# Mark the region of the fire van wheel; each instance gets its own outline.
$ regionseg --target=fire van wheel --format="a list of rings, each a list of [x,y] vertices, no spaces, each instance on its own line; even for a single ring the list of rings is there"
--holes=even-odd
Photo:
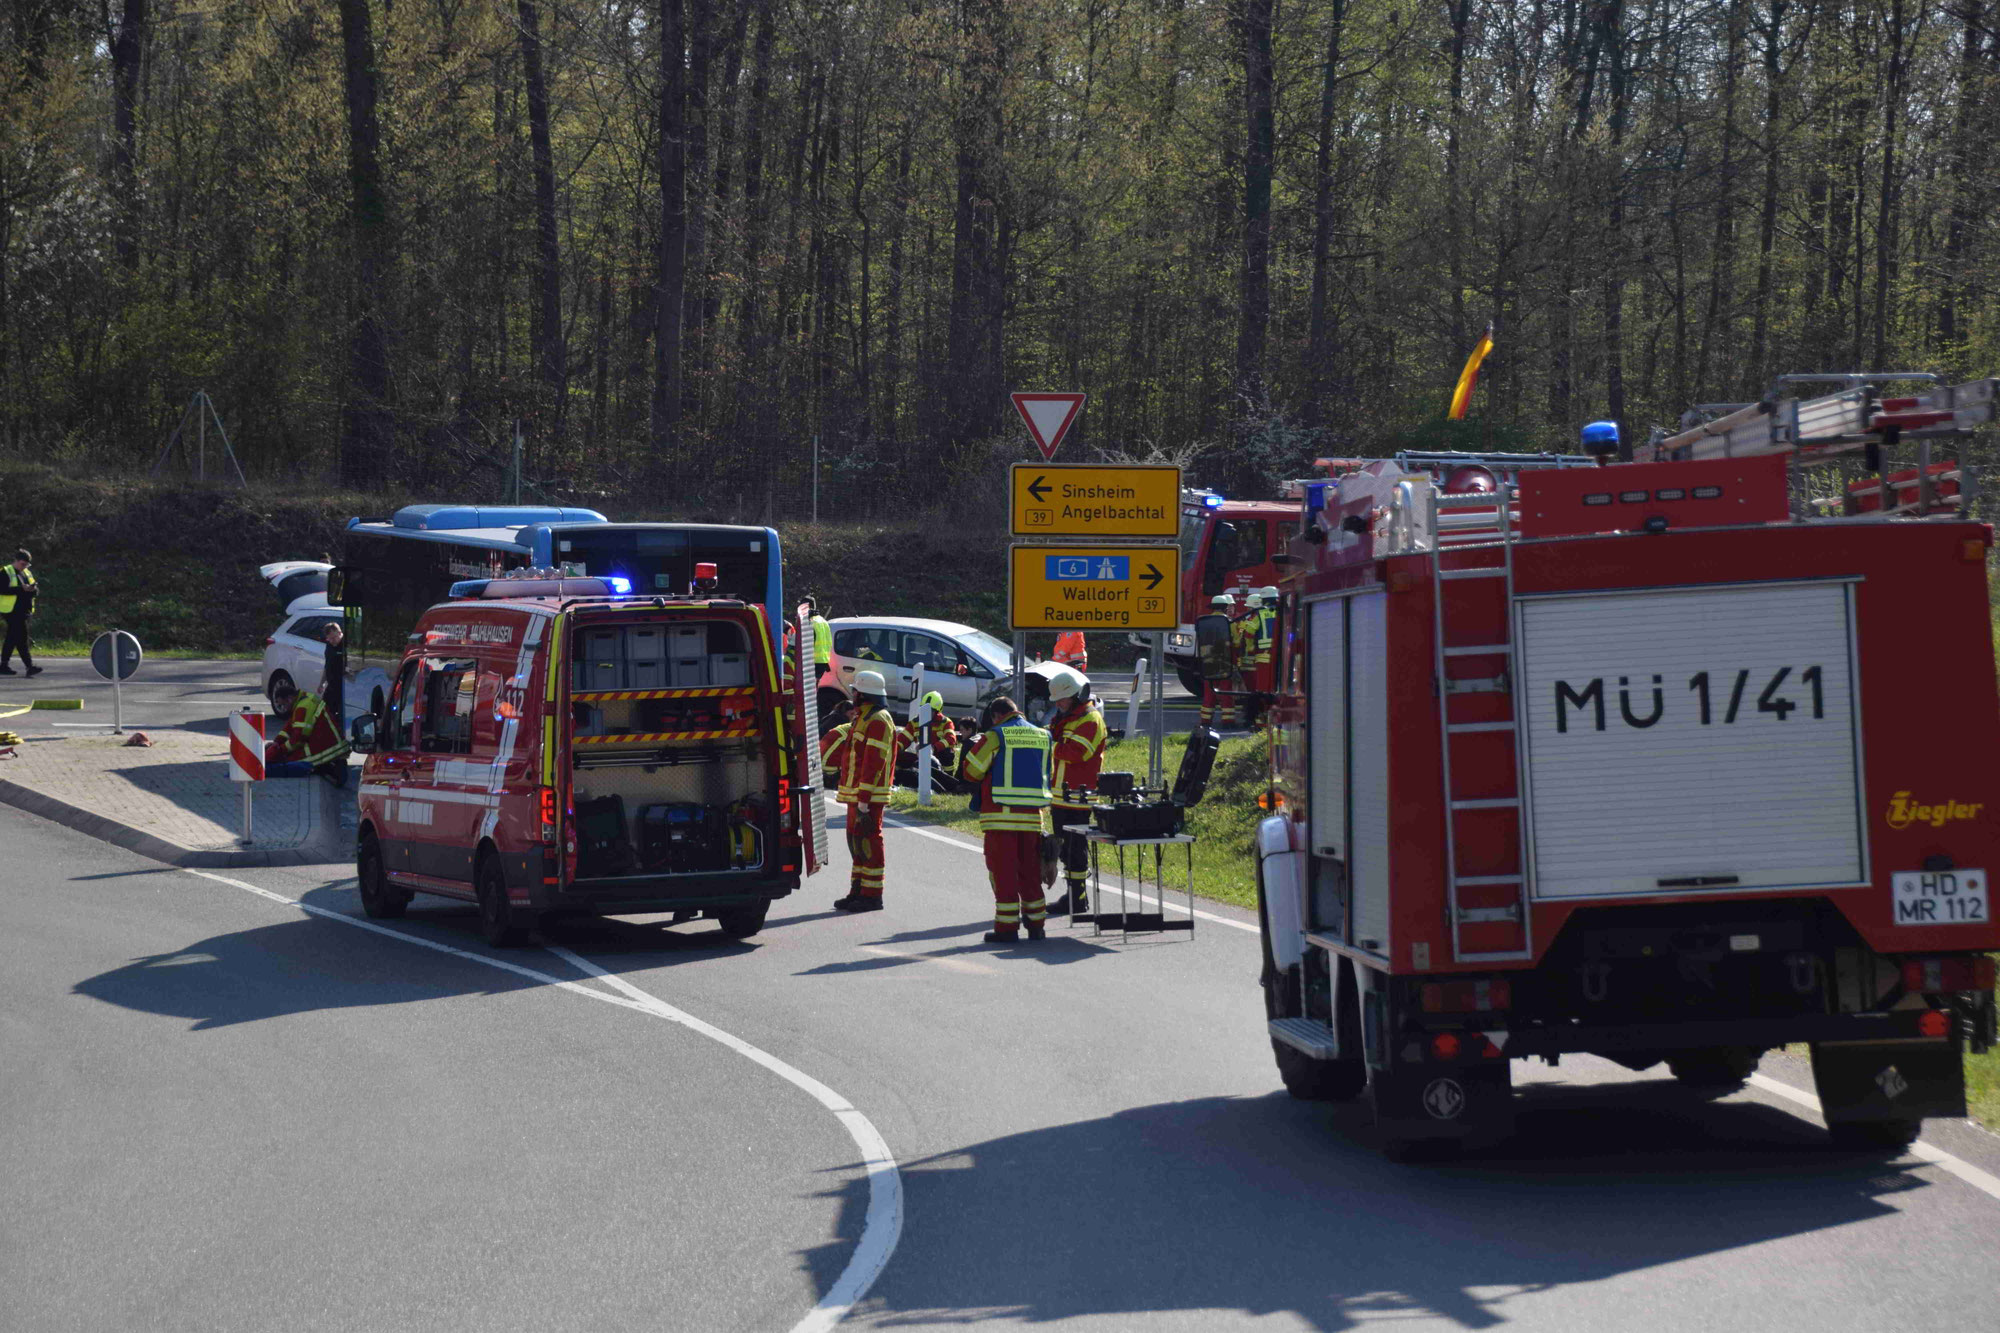
[[[510,903],[499,859],[489,854],[481,862],[477,873],[476,888],[482,934],[488,943],[497,947],[518,947],[528,942],[530,924]]]
[[[750,906],[719,910],[715,916],[721,932],[732,939],[739,940],[747,939],[759,933],[765,924],[769,906],[769,902],[763,902]]]
[[[1838,1122],[1828,1126],[1829,1135],[1835,1148],[1848,1151],[1876,1151],[1905,1149],[1917,1139],[1922,1122],[1911,1120],[1880,1120],[1872,1121]]]
[[[364,912],[369,918],[382,919],[402,917],[410,901],[409,895],[401,892],[388,882],[379,843],[372,833],[362,840],[357,853],[357,885]]]
[[[1183,688],[1199,700],[1205,692],[1205,681],[1199,672],[1185,667],[1177,667],[1176,674]]]
[[[1679,1082],[1690,1087],[1707,1090],[1730,1091],[1742,1088],[1757,1067],[1760,1052],[1744,1047],[1718,1047],[1678,1052],[1668,1056],[1667,1063],[1670,1071]]]

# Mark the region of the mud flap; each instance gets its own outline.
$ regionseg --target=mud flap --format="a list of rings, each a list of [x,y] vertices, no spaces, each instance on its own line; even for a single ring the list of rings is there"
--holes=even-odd
[[[1509,1060],[1499,1060],[1477,1065],[1456,1064],[1404,1065],[1393,1070],[1371,1069],[1369,1090],[1378,1128],[1386,1141],[1459,1140],[1480,1143],[1497,1141],[1512,1133],[1514,1111]]]
[[[1899,1041],[1879,1043],[1815,1043],[1812,1049],[1812,1065],[1816,1090],[1826,1123],[1900,1121],[1967,1115],[1961,1043],[1954,1041]]]

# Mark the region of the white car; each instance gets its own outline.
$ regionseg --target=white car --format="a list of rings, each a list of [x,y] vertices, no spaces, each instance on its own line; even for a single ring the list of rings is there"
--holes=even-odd
[[[324,644],[322,636],[327,626],[342,622],[342,611],[328,604],[322,592],[304,595],[294,600],[287,608],[285,618],[265,641],[262,663],[262,678],[265,697],[272,698],[280,684],[290,684],[301,690],[317,691],[320,687],[324,666]]]
[[[844,617],[829,621],[833,636],[830,666],[819,682],[822,714],[852,696],[855,672],[869,668],[883,673],[892,705],[912,701],[933,689],[941,695],[948,711],[959,714],[975,710],[1011,678],[1011,648],[1001,640],[968,625],[938,620],[903,617]]]

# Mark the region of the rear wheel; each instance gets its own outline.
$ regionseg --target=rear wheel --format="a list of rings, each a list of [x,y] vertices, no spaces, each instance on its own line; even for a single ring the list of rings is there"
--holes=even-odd
[[[1668,1068],[1678,1081],[1690,1087],[1719,1090],[1734,1090],[1743,1086],[1757,1066],[1760,1053],[1747,1047],[1719,1047],[1677,1052],[1667,1055]]]
[[[715,915],[720,931],[730,938],[740,940],[749,938],[760,932],[766,922],[769,906],[768,901],[749,906],[719,910]]]
[[[482,933],[487,942],[497,947],[517,947],[526,944],[533,924],[532,916],[514,908],[510,901],[499,859],[490,854],[480,860],[476,876],[476,888]]]
[[[1842,1121],[1828,1126],[1829,1135],[1836,1148],[1853,1151],[1899,1150],[1907,1147],[1917,1139],[1922,1123],[1914,1120]]]
[[[1280,1077],[1291,1098],[1312,1101],[1348,1101],[1362,1094],[1369,1078],[1363,1058],[1358,1057],[1322,1061],[1272,1037],[1271,1046]],[[1268,1019],[1303,1016],[1302,977],[1303,965],[1279,971],[1270,952],[1268,924],[1263,907],[1262,869],[1259,865],[1259,911],[1264,962],[1262,982]],[[1336,986],[1342,1049],[1358,1052],[1361,1047],[1352,980],[1343,975]]]
[[[277,696],[282,689],[295,689],[295,683],[287,671],[280,669],[273,672],[267,682],[266,694],[275,709]]]
[[[386,869],[378,841],[372,832],[363,837],[357,852],[357,885],[364,912],[370,918],[381,919],[402,917],[411,896],[399,890],[386,879]]]

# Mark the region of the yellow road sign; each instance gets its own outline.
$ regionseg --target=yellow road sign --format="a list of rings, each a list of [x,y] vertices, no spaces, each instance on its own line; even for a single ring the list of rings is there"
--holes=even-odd
[[[1177,628],[1180,579],[1180,552],[1177,546],[1055,545],[1018,545],[1011,548],[1009,603],[1011,628],[1018,630],[1169,630]]]
[[[1012,466],[1011,523],[1013,536],[1046,537],[1067,536],[1176,538],[1179,530],[1180,468],[1168,465],[1062,465],[1019,463]]]

